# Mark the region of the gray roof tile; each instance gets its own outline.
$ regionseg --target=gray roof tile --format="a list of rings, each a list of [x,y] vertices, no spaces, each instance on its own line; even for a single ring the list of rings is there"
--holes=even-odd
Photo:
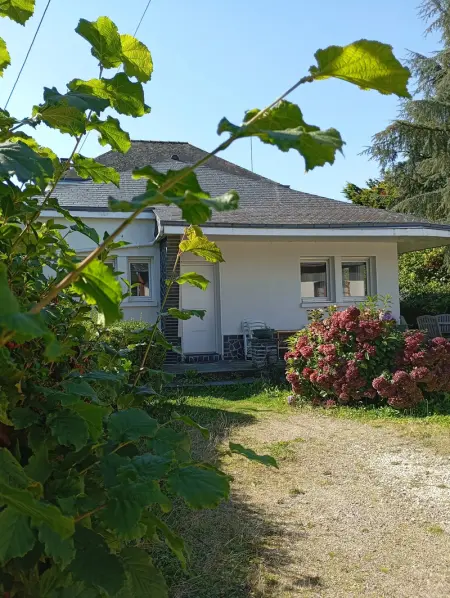
[[[387,211],[363,207],[294,190],[253,173],[219,158],[196,170],[200,185],[213,196],[221,194],[232,189],[236,190],[241,198],[239,210],[227,212],[214,212],[211,224],[217,226],[230,225],[234,226],[277,227],[316,227],[341,226],[346,227],[404,225],[430,225],[417,217]],[[132,179],[130,170],[148,164],[161,171],[180,169],[206,153],[186,143],[148,142],[136,141],[126,155],[109,152],[96,159],[103,163],[116,167],[121,173],[120,190],[110,184],[97,185],[90,181],[63,183],[57,186],[54,194],[62,206],[74,209],[97,210],[108,208],[108,196],[129,201],[145,189],[145,181]],[[175,206],[157,206],[155,210],[163,223],[183,223],[180,210]],[[175,154],[179,159],[171,159]]]

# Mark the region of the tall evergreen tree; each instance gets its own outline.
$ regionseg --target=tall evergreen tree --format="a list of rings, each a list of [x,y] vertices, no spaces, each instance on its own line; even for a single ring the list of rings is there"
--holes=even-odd
[[[416,87],[413,98],[402,102],[399,118],[374,137],[372,146],[368,151],[369,155],[379,162],[386,182],[390,183],[400,192],[395,209],[420,215],[433,220],[450,220],[450,0],[423,0],[419,14],[428,24],[426,32],[438,32],[441,38],[442,48],[429,56],[411,52],[409,59],[409,66],[416,81]]]

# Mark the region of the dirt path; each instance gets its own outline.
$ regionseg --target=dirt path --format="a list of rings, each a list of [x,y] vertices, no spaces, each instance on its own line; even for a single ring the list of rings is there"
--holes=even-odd
[[[433,598],[450,596],[450,458],[439,456],[408,438],[402,437],[393,429],[340,419],[305,414],[288,418],[269,418],[233,432],[232,439],[259,450],[265,449],[280,457],[280,471],[268,470],[240,458],[228,461],[228,470],[235,475],[235,497],[242,503],[258,511],[263,520],[271,522],[273,532],[262,541],[260,573],[254,584],[254,595],[278,598],[291,596],[397,598]]]

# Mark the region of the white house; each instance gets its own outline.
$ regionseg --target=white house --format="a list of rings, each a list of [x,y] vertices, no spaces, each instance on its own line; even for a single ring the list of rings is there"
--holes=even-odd
[[[242,320],[262,320],[276,330],[287,331],[299,329],[307,323],[307,309],[335,304],[343,306],[359,301],[370,295],[391,295],[393,314],[399,318],[398,253],[450,244],[450,226],[425,222],[415,217],[353,205],[293,190],[222,159],[215,157],[196,171],[201,186],[213,196],[235,188],[240,196],[240,207],[237,211],[215,213],[211,222],[203,227],[204,233],[221,247],[225,263],[211,264],[189,254],[182,255],[180,272],[196,270],[212,282],[205,292],[189,285],[174,285],[166,306],[208,310],[204,320],[197,318],[181,322],[172,318],[164,318],[164,330],[170,341],[181,346],[184,358],[190,361],[243,358]],[[161,206],[143,213],[121,236],[129,245],[116,251],[115,269],[124,273],[129,280],[140,283],[123,303],[124,317],[153,322],[157,316],[165,290],[165,281],[174,263],[179,241],[185,226],[177,206]],[[149,164],[159,170],[178,169],[199,160],[206,152],[185,143],[135,141],[126,155],[109,152],[97,158],[100,163],[116,167],[121,173],[120,191],[111,185],[96,185],[70,174],[57,188],[55,193],[61,205],[80,217],[102,237],[105,231],[111,232],[126,214],[108,211],[108,196],[129,200],[143,190],[146,181],[131,179],[131,170]],[[90,251],[95,244],[75,231],[67,239],[82,256]],[[54,217],[58,215],[47,210],[44,217]]]

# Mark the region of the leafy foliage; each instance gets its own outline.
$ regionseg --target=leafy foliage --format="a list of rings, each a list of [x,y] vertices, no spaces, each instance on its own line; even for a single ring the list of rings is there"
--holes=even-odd
[[[7,49],[5,41],[1,38],[0,39],[0,76],[3,76],[3,73],[6,68],[10,65],[10,55]]]
[[[367,153],[378,162],[383,173],[398,190],[399,200],[395,208],[399,211],[413,213],[432,220],[448,221],[450,216],[449,153],[449,131],[448,127],[449,109],[448,98],[450,86],[450,71],[447,57],[450,45],[450,0],[437,1],[433,0],[422,0],[419,15],[428,23],[427,32],[435,31],[440,35],[442,47],[426,56],[415,52],[410,53],[409,64],[416,83],[413,98],[402,102],[399,117],[385,129],[374,136],[372,146]]]
[[[120,173],[78,153],[84,134],[96,130],[101,144],[121,153],[130,149],[130,138],[114,115],[101,116],[105,110],[136,117],[149,113],[142,84],[149,81],[154,66],[148,48],[128,34],[122,34],[107,16],[92,22],[81,19],[76,31],[88,42],[99,67],[99,78],[71,80],[63,92],[46,86],[42,102],[34,107],[30,117],[20,120],[0,109],[0,304],[0,564],[0,593],[6,596],[38,595],[50,598],[167,597],[167,583],[151,559],[146,548],[162,537],[186,569],[188,552],[183,541],[164,521],[164,514],[179,507],[179,497],[192,509],[213,508],[229,496],[230,479],[214,467],[194,461],[187,426],[207,438],[209,432],[188,416],[175,413],[161,424],[155,416],[163,385],[172,379],[162,368],[166,350],[175,350],[158,327],[163,317],[203,317],[203,310],[162,309],[155,323],[137,330],[135,322],[116,324],[121,317],[122,287],[106,262],[110,253],[124,244],[116,240],[125,223],[101,240],[96,231],[59,204],[57,183],[70,167],[95,183],[120,185]],[[213,198],[202,189],[194,171],[199,164],[177,171],[159,172],[149,166],[133,173],[148,180],[145,193],[128,203],[112,202],[113,208],[132,210],[127,224],[148,206],[160,203],[177,205],[188,225],[179,247],[177,261],[167,285],[190,284],[205,290],[209,281],[192,271],[177,277],[177,263],[186,251],[213,263],[224,261],[220,250],[197,225],[211,219],[213,212],[238,208],[238,194],[232,191]],[[343,142],[336,130],[322,131],[305,123],[299,108],[283,103],[264,114],[250,115],[253,134],[285,151],[293,146],[306,156],[308,169],[332,160]],[[68,160],[61,161],[51,149],[42,147],[22,129],[44,125],[75,138]],[[0,14],[23,24],[33,14],[34,0],[0,0]],[[96,247],[82,262],[65,238],[74,230],[90,239]],[[262,463],[274,465],[268,456],[260,456],[238,444],[232,450]],[[10,63],[6,45],[0,41],[0,71]],[[60,220],[40,216],[46,210],[53,210]],[[232,140],[244,134],[228,125]],[[106,69],[118,69],[112,76],[103,76]],[[217,148],[216,153],[231,143],[229,139]],[[375,76],[367,72],[368,82]]]
[[[331,77],[338,78],[357,85],[363,89],[374,89],[383,94],[395,94],[400,97],[411,97],[406,87],[410,75],[408,70],[403,67],[393,54],[391,46],[379,42],[362,39],[346,46],[331,46],[323,50],[319,50],[314,54],[318,65],[310,67],[310,72],[314,79],[325,79]]]
[[[180,243],[180,250],[184,253],[192,253],[200,257],[203,257],[206,261],[214,263],[224,261],[221,251],[215,243],[211,241],[209,241],[198,226],[190,226],[185,233],[186,239]]]
[[[361,188],[352,183],[347,183],[343,190],[344,196],[349,200],[358,205],[379,209],[393,209],[396,203],[398,196],[398,191],[390,182],[385,180],[369,179],[366,183],[367,187]]]
[[[450,309],[450,279],[448,257],[448,249],[444,247],[406,253],[399,256],[399,282],[401,302],[401,312],[411,326],[416,326],[416,319],[418,315],[448,313]],[[355,204],[381,209],[394,209],[399,200],[399,193],[388,176],[386,180],[368,180],[366,188],[361,188],[349,182],[343,190],[344,195]]]
[[[335,128],[321,131],[319,127],[306,124],[299,106],[284,100],[266,112],[254,123],[250,122],[261,110],[256,109],[246,112],[243,124],[250,123],[242,127],[234,125],[224,118],[219,124],[218,133],[228,132],[238,138],[242,137],[255,136],[265,143],[274,145],[284,152],[294,149],[304,158],[307,171],[327,163],[334,164],[336,150],[341,151],[344,144],[339,133]]]
[[[35,6],[35,0],[2,0],[0,3],[0,17],[7,17],[23,25],[33,15]]]

